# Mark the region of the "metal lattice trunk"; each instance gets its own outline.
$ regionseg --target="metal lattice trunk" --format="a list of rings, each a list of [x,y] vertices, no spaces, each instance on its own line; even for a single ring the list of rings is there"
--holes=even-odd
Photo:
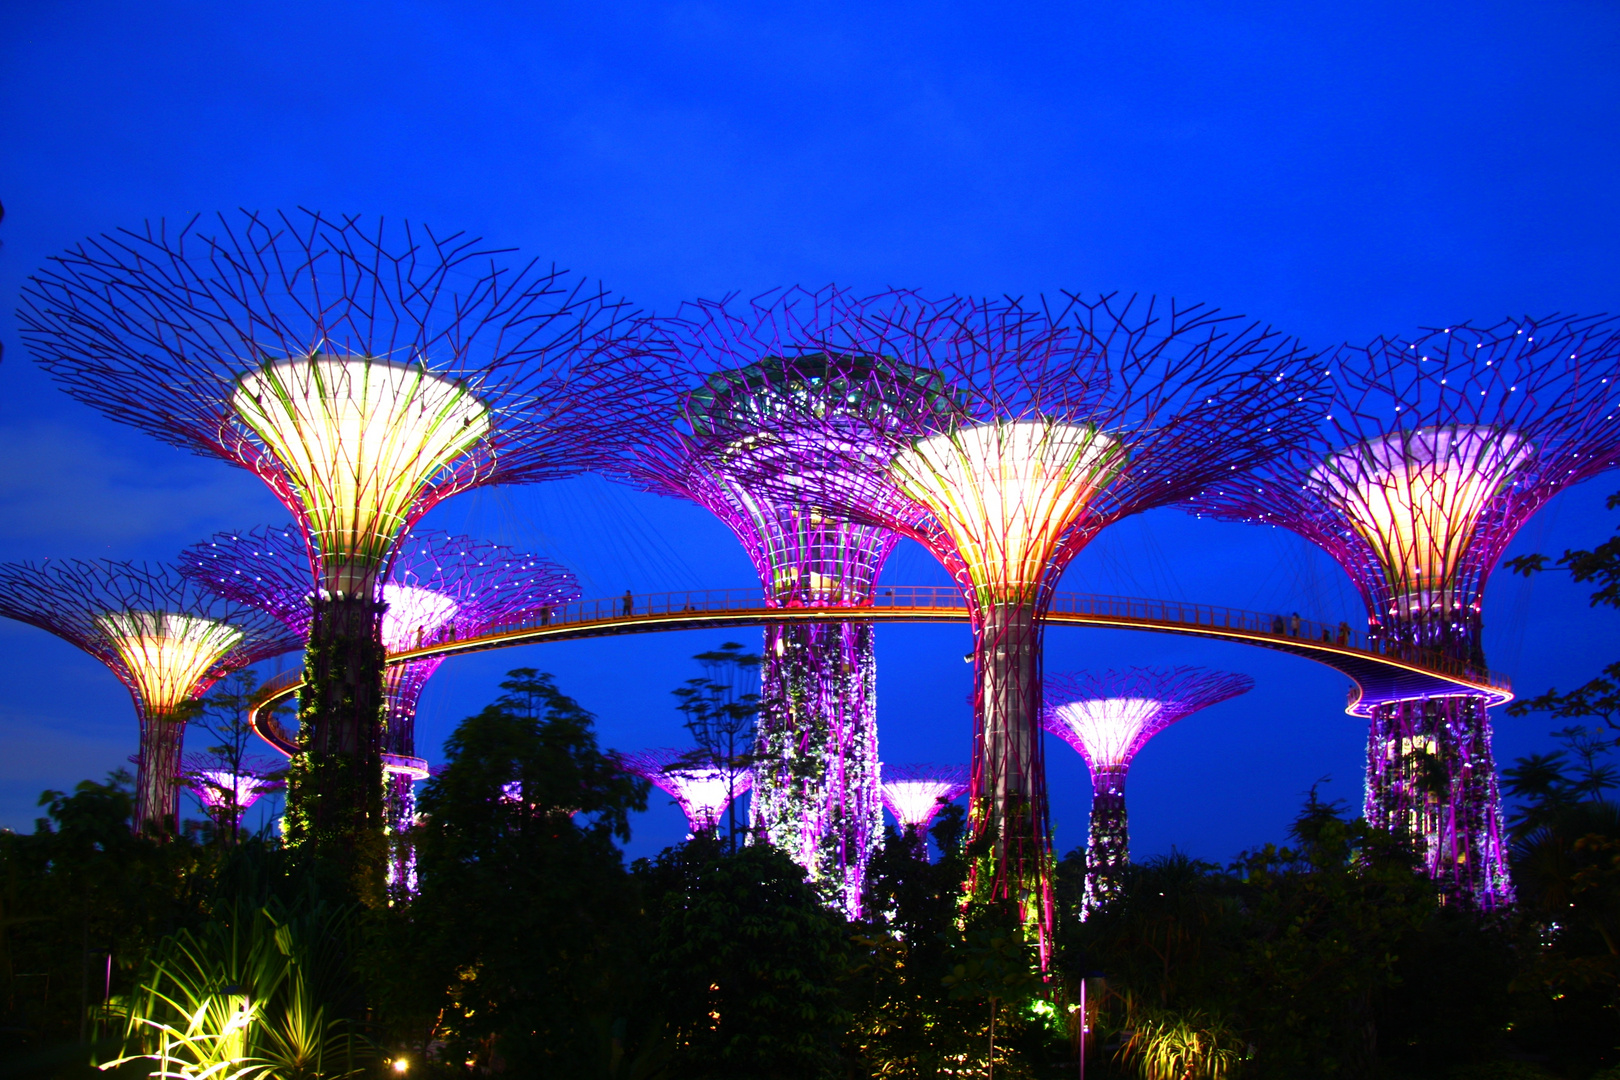
[[[1121,889],[1121,873],[1129,861],[1128,826],[1125,793],[1126,767],[1096,769],[1092,775],[1093,797],[1087,848],[1086,874],[1082,905],[1083,911],[1091,913],[1117,897]]]
[[[1405,833],[1417,841],[1425,868],[1451,902],[1488,910],[1512,903],[1513,895],[1500,815],[1500,800],[1488,717],[1483,700],[1472,695],[1384,703],[1375,708],[1369,728],[1364,812],[1369,822],[1392,832]]]
[[[179,803],[182,747],[186,725],[185,720],[163,715],[143,717],[141,721],[135,806],[135,821],[161,823],[161,832],[177,832],[180,815]]]
[[[805,867],[825,902],[855,916],[860,914],[867,856],[882,829],[882,805],[876,731],[874,629],[870,622],[768,624],[765,631],[758,755],[750,804],[751,826]]]

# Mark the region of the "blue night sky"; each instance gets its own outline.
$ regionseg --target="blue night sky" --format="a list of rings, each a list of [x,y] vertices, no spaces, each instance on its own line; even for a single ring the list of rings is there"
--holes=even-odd
[[[251,474],[164,446],[68,400],[30,362],[10,314],[22,280],[48,257],[92,232],[238,206],[378,213],[467,230],[585,273],[650,310],[672,311],[681,300],[795,284],[1024,295],[1068,289],[1157,292],[1263,318],[1319,348],[1468,319],[1613,310],[1620,267],[1620,8],[1596,0],[1507,4],[797,4],[121,3],[61,0],[0,8],[0,341],[0,560],[79,555],[163,559],[214,530],[282,522],[287,516]],[[1208,665],[1252,674],[1258,688],[1161,733],[1138,758],[1129,786],[1135,856],[1177,848],[1217,861],[1281,835],[1312,782],[1359,807],[1365,726],[1343,713],[1347,680],[1310,662],[1242,647],[1133,633],[1056,629],[1048,635],[1047,671],[1141,663]],[[589,595],[752,584],[752,570],[727,531],[698,508],[586,480],[464,494],[436,509],[425,523],[528,547],[576,568]],[[1193,600],[1357,622],[1357,601],[1343,573],[1292,534],[1200,521],[1166,509],[1109,529],[1067,570],[1064,589]],[[39,791],[106,774],[136,749],[127,694],[100,664],[40,630],[0,623],[0,826],[30,829]],[[696,672],[690,654],[756,631],[679,633],[540,646],[449,661],[424,697],[418,747],[431,759],[457,719],[487,703],[506,668],[540,666],[598,715],[603,744],[628,750],[682,739],[670,689]],[[958,625],[879,629],[879,735],[886,760],[966,762],[970,749],[968,630]],[[1588,610],[1584,591],[1552,576],[1529,582],[1498,573],[1486,597],[1487,656],[1525,692],[1582,682],[1616,654],[1614,614]],[[1560,496],[1523,530],[1511,553],[1600,543],[1614,525],[1602,497],[1620,486],[1614,473]],[[1083,843],[1090,790],[1080,758],[1054,739],[1047,749],[1058,850]],[[630,848],[647,854],[683,835],[679,813],[657,792]],[[1499,720],[1498,761],[1551,746],[1546,720]],[[929,555],[907,543],[888,564],[885,583],[944,581]]]

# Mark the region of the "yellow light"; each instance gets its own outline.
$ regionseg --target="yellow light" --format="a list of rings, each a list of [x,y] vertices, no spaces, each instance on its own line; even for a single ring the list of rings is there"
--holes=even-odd
[[[463,385],[416,366],[367,357],[319,354],[267,364],[240,377],[232,406],[275,455],[303,501],[319,550],[333,571],[327,588],[351,593],[365,587],[425,485],[490,432],[490,410]]]
[[[392,1068],[395,1073],[402,1074],[407,1073],[409,1066],[409,1062],[403,1057],[394,1059],[392,1063]]]
[[[1312,471],[1311,479],[1375,551],[1395,596],[1426,606],[1451,585],[1489,500],[1532,458],[1535,448],[1515,435],[1483,427],[1455,426],[1418,429],[1360,443],[1332,456]]]
[[[985,423],[924,438],[896,456],[891,468],[903,491],[929,508],[953,541],[978,590],[982,603],[1029,599],[1039,587],[1043,572],[1067,529],[1082,518],[1097,495],[1122,472],[1127,457],[1123,445],[1093,426],[1038,420]]]
[[[242,640],[244,632],[222,621],[168,612],[128,611],[103,613],[95,619],[135,681],[148,714],[163,716],[187,699],[210,668]]]

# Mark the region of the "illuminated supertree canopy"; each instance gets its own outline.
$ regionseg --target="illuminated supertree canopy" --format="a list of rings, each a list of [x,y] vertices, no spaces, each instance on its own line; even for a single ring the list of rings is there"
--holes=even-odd
[[[1417,662],[1483,671],[1482,602],[1488,576],[1519,527],[1556,492],[1616,465],[1620,453],[1620,321],[1607,317],[1556,317],[1438,328],[1403,338],[1381,338],[1364,348],[1345,347],[1319,364],[1319,377],[1334,395],[1321,424],[1289,454],[1248,475],[1215,485],[1194,503],[1201,513],[1288,528],[1323,548],[1347,571],[1367,607],[1370,637],[1386,652]],[[1488,717],[1483,699],[1460,695],[1439,699],[1364,702],[1370,717],[1366,798],[1367,819],[1420,838],[1429,870],[1448,892],[1467,903],[1488,908],[1511,902]],[[1447,778],[1441,786],[1428,780],[1437,765]]]
[[[544,559],[500,545],[431,530],[412,530],[403,535],[379,594],[384,605],[381,628],[382,644],[391,653],[477,635],[580,598],[574,574]],[[291,526],[221,533],[186,549],[180,556],[181,572],[221,596],[263,609],[299,635],[307,634],[313,613],[308,557],[301,535]],[[427,776],[425,766],[417,756],[413,731],[420,695],[443,656],[389,665],[385,678],[387,709],[381,741],[383,773],[388,778],[383,821],[390,833],[402,833],[415,818],[413,781]]]
[[[748,792],[753,782],[751,770],[743,766],[730,766],[702,760],[698,751],[665,748],[615,756],[622,768],[649,781],[672,797],[684,812],[692,835],[717,830],[722,815],[732,800]]]
[[[767,605],[774,607],[860,607],[872,604],[882,566],[899,538],[893,530],[814,503],[779,482],[782,475],[815,475],[820,486],[840,484],[852,438],[881,453],[866,429],[900,399],[908,416],[931,386],[884,358],[841,347],[843,330],[894,297],[860,299],[832,286],[817,292],[795,289],[771,292],[748,302],[691,303],[652,328],[656,343],[647,350],[668,358],[674,378],[636,382],[648,401],[637,410],[668,418],[626,456],[621,472],[644,488],[696,501],[725,522],[741,542],[757,571]],[[860,914],[866,867],[883,828],[876,723],[874,630],[870,622],[774,623],[765,627],[758,748],[750,810],[751,828],[801,863],[824,899],[853,917]]]
[[[140,727],[135,819],[138,830],[171,833],[178,825],[182,746],[190,706],[224,675],[260,660],[299,648],[300,638],[256,608],[228,601],[196,587],[170,566],[102,560],[54,560],[43,564],[15,563],[0,565],[0,615],[39,627],[65,639],[104,663],[131,693]]]
[[[822,424],[821,439],[844,456],[837,483],[822,482],[819,474],[785,474],[777,482],[803,499],[916,539],[932,550],[961,587],[974,617],[977,722],[969,823],[975,836],[992,838],[973,870],[976,899],[1014,902],[1047,951],[1052,918],[1044,767],[1040,744],[1040,655],[1045,611],[1063,568],[1098,531],[1124,516],[1185,499],[1216,478],[1261,464],[1311,427],[1323,411],[1323,393],[1298,343],[1260,325],[1202,307],[1135,298],[1070,296],[1058,307],[1026,308],[1016,302],[926,301],[901,295],[841,331],[839,350],[886,358],[932,392],[902,397],[855,434],[847,421]]]
[[[245,212],[171,229],[162,222],[86,240],[28,280],[18,318],[36,359],[76,398],[174,445],[250,468],[292,512],[310,553],[314,606],[301,707],[301,747],[289,779],[289,839],[328,841],[336,858],[358,847],[339,839],[372,827],[380,810],[376,784],[384,703],[380,596],[398,536],[444,497],[479,484],[543,481],[588,469],[631,422],[593,368],[594,356],[615,342],[624,308],[601,290],[554,268],[507,263],[502,254],[463,234],[441,236],[426,228],[305,212],[267,215]]]
[[[882,799],[903,830],[923,836],[941,809],[967,791],[969,786],[969,771],[963,766],[915,765],[893,765],[886,762],[883,768]]]
[[[1093,791],[1082,914],[1088,914],[1118,895],[1120,870],[1129,862],[1128,831],[1124,787],[1131,760],[1156,733],[1195,712],[1253,689],[1253,679],[1245,675],[1188,667],[1165,669],[1138,667],[1115,671],[1067,673],[1046,679],[1044,721],[1046,730],[1066,740],[1085,760],[1092,778]]]
[[[234,770],[229,763],[210,755],[186,755],[183,777],[186,784],[220,829],[234,834],[239,828],[243,815],[260,797],[285,788],[285,781],[275,775],[278,771],[271,763],[259,761],[243,761]]]

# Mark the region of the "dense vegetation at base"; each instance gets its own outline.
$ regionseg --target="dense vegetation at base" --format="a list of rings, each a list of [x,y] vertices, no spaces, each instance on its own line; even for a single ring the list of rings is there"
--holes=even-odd
[[[208,1080],[408,1075],[686,1080],[973,1076],[1073,1077],[1082,987],[1095,1025],[1087,1076],[1157,1080],[1351,1078],[1402,1080],[1620,1079],[1620,807],[1606,797],[1620,782],[1612,757],[1620,715],[1620,664],[1584,686],[1513,707],[1599,725],[1563,728],[1564,752],[1521,759],[1506,771],[1518,907],[1487,917],[1441,906],[1403,839],[1380,833],[1312,791],[1284,844],[1259,846],[1222,867],[1174,855],[1129,868],[1119,900],[1081,922],[1082,850],[1059,864],[1060,938],[1050,979],[1042,980],[1009,912],[960,909],[969,862],[960,810],[946,808],[933,829],[934,860],[920,837],[890,834],[870,868],[869,921],[853,923],[823,907],[796,864],[772,848],[706,835],[626,867],[618,846],[649,792],[597,746],[591,717],[541,673],[513,671],[500,699],[459,725],[419,803],[425,822],[412,831],[420,894],[392,904],[267,837],[210,836],[205,828],[163,843],[132,836],[128,777],[47,794],[35,833],[0,838],[0,1077],[74,1077],[166,1038],[196,1059],[232,1061]],[[1559,563],[1598,588],[1593,602],[1620,607],[1620,537],[1592,552],[1568,552]],[[154,1063],[138,1059],[116,1067],[120,1075],[147,1076]]]

